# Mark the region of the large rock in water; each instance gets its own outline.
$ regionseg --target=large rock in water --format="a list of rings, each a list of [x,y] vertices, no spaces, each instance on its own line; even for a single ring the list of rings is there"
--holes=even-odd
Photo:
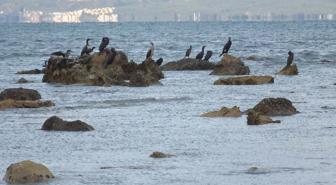
[[[43,130],[50,131],[90,131],[94,130],[94,128],[86,123],[78,120],[74,121],[70,121],[70,122],[62,120],[62,119],[56,116],[52,116],[54,117],[51,117],[45,121],[41,129]]]
[[[298,69],[296,64],[292,64],[294,65],[286,66],[282,69],[281,70],[281,71],[276,74],[283,75],[298,75]]]
[[[210,70],[214,69],[215,65],[214,63],[209,62],[195,59],[191,58],[185,58],[178,61],[170,62],[162,66],[161,69],[166,71],[173,70]]]
[[[202,114],[202,117],[240,117],[242,114],[239,107],[235,106],[231,108],[224,107],[217,111],[214,111]]]
[[[41,99],[41,96],[38,91],[32,89],[16,88],[9,88],[11,89],[6,89],[0,93],[0,101],[9,99],[16,100],[37,100]]]
[[[24,161],[12,164],[7,168],[6,173],[3,179],[5,181],[8,183],[14,184],[21,183],[36,183],[46,181],[54,178],[54,176],[47,167],[41,164],[28,160]]]
[[[275,116],[283,116],[292,115],[298,113],[298,112],[294,106],[293,107],[292,102],[284,98],[265,98],[254,107],[253,110],[262,114],[262,115]]]
[[[53,105],[55,104],[50,101],[41,101],[41,95],[36,90],[19,88],[14,88],[10,89],[7,89],[1,92],[0,95],[0,109],[15,108],[35,108],[46,107],[55,106]]]
[[[250,125],[260,125],[272,123],[280,123],[280,121],[276,120],[278,121],[274,121],[269,117],[267,116],[262,114],[262,113],[254,111],[255,110],[252,110],[248,112],[247,120],[247,124]]]
[[[214,69],[210,74],[211,75],[248,75],[250,72],[249,67],[244,64],[241,60],[242,59],[229,55],[224,55],[224,56],[221,61],[217,63]]]
[[[69,60],[57,57],[53,57],[49,59],[45,74],[43,78],[43,82],[50,83],[75,84],[96,85],[113,85],[136,86],[148,86],[159,82],[164,76],[158,65],[152,60],[147,60],[139,64],[132,62],[128,62],[127,56],[122,52],[118,51],[116,56],[114,59],[112,64],[107,64],[111,56],[109,52],[96,53],[92,55],[75,60]]]
[[[220,79],[215,81],[214,84],[215,85],[256,85],[270,83],[274,83],[274,78],[270,76],[245,76],[243,77],[223,78]]]

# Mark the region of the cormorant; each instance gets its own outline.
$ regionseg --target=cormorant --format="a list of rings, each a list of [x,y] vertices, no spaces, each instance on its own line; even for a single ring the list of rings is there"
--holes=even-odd
[[[161,66],[161,65],[163,62],[163,58],[159,58],[156,62],[157,65],[160,66]]]
[[[81,52],[81,55],[79,56],[88,55],[96,48],[94,47],[90,48],[89,45],[89,41],[92,39],[87,39],[86,42],[86,44],[83,48]]]
[[[231,39],[231,37],[227,38],[229,39],[227,43],[226,43],[220,56],[220,57],[225,54],[228,53],[230,48],[232,44]]]
[[[211,51],[207,51],[207,52],[204,58],[204,61],[209,61],[209,60],[212,56],[213,52]]]
[[[294,53],[290,51],[288,53],[287,66],[290,66],[292,63],[294,59]]]
[[[187,50],[185,56],[185,58],[189,58],[190,55],[192,50],[192,46],[190,44],[190,46]]]
[[[99,47],[99,51],[100,53],[103,52],[109,43],[109,38],[107,37],[103,37],[101,43]]]
[[[52,53],[51,52],[51,56],[59,57],[68,58],[70,55],[72,51],[71,50],[67,50],[65,53],[61,51],[56,52]]]
[[[203,45],[202,50],[201,52],[197,54],[196,59],[201,60],[202,60],[202,59],[204,55],[204,50],[206,46],[204,46]]]
[[[149,58],[151,59],[154,54],[154,43],[152,42],[150,42],[151,46],[148,51],[146,55],[146,59],[150,59]]]

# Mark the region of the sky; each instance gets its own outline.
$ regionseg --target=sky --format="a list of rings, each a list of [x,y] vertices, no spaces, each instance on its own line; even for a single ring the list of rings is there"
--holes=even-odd
[[[269,12],[273,13],[282,14],[311,13],[331,13],[336,14],[336,0],[0,0],[0,10],[5,12],[16,11],[24,7],[31,10],[52,11],[65,11],[86,8],[93,8],[110,6],[114,6],[121,19],[128,19],[133,16],[140,20],[151,20],[155,17],[161,20],[168,19],[172,19],[174,14],[179,14],[182,16],[187,16],[195,12],[199,12],[205,15],[211,15],[215,14],[226,15],[244,14],[245,13],[260,14]]]

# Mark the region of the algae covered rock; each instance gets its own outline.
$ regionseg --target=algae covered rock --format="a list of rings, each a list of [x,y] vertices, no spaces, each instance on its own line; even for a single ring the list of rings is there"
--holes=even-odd
[[[298,75],[299,71],[298,73],[298,68],[296,64],[292,64],[294,65],[286,66],[282,69],[276,74],[283,75]]]
[[[29,160],[25,160],[17,163],[12,164],[7,168],[6,173],[3,179],[5,181],[8,183],[12,184],[23,183],[37,183],[50,180],[51,179],[55,178],[54,176],[47,167],[42,164],[37,163]]]
[[[224,55],[224,56],[221,61],[216,64],[213,71],[209,74],[212,75],[248,75],[250,72],[249,67],[244,64],[241,60],[242,59],[229,55]]]
[[[51,117],[45,121],[41,129],[43,130],[50,131],[90,131],[94,130],[94,128],[86,123],[79,120],[73,121],[65,121],[62,119],[56,116],[52,116],[54,117]]]
[[[253,110],[260,113],[264,115],[273,116],[283,116],[292,115],[298,113],[298,112],[290,100],[283,98],[265,98],[254,107]]]
[[[240,117],[242,114],[239,107],[235,106],[231,108],[224,107],[217,111],[214,111],[202,114],[202,117]]]
[[[210,70],[214,69],[215,65],[214,63],[209,62],[191,58],[185,58],[177,61],[171,62],[170,62],[162,66],[161,69],[166,71],[173,70]]]
[[[274,78],[270,76],[243,76],[245,77],[241,77],[223,78],[219,79],[214,82],[214,85],[257,85],[270,83],[274,83]]]

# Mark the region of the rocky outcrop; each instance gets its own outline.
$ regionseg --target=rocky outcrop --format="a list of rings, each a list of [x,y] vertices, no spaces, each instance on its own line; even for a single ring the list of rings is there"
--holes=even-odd
[[[206,61],[204,61],[191,58],[185,58],[178,61],[170,62],[162,66],[161,69],[166,71],[175,70],[210,70],[214,69],[215,65],[216,64]]]
[[[8,99],[17,100],[37,100],[41,99],[41,96],[38,91],[32,89],[16,88],[9,88],[11,89],[6,89],[0,93],[0,101]]]
[[[161,152],[156,152],[158,151],[154,152],[150,155],[150,157],[155,158],[166,158],[175,156],[176,155]]]
[[[56,116],[52,116],[54,117],[51,117],[45,121],[41,129],[47,131],[90,131],[94,130],[94,128],[86,123],[79,120],[73,121],[65,121],[62,119]]]
[[[0,110],[2,109],[15,108],[33,108],[48,107],[55,106],[53,105],[55,104],[50,101],[41,101],[41,95],[36,90],[19,88],[14,88],[10,89],[7,89],[1,92],[0,95]]]
[[[16,82],[21,84],[24,83],[29,83],[31,81],[29,81],[24,78],[21,78]]]
[[[282,69],[281,70],[281,71],[276,74],[283,75],[298,75],[298,69],[296,64],[292,64],[294,65],[286,66]]]
[[[267,116],[262,114],[262,113],[254,111],[255,110],[252,110],[248,112],[247,120],[247,124],[250,125],[260,125],[272,123],[280,123],[280,121],[276,120],[278,121],[274,121],[269,117]]]
[[[224,55],[224,56],[221,61],[216,64],[213,71],[209,74],[214,75],[248,75],[250,72],[249,67],[244,64],[241,60],[242,59],[229,55]]]
[[[43,82],[50,83],[74,84],[97,85],[113,85],[136,86],[148,86],[159,82],[164,76],[160,68],[153,60],[147,60],[139,64],[132,62],[128,62],[127,56],[122,52],[118,51],[113,60],[111,58],[111,54],[108,52],[98,53],[75,60],[66,59],[57,57],[53,57],[49,59],[45,74],[43,78]]]
[[[242,77],[224,78],[222,78],[214,82],[214,85],[257,85],[261,84],[274,83],[274,78],[270,76],[246,76]]]
[[[34,70],[25,70],[17,72],[16,74],[43,74],[44,72],[44,70],[36,69],[32,69]]]
[[[262,115],[275,116],[283,116],[292,115],[298,113],[298,112],[294,106],[293,106],[291,101],[284,98],[265,98],[254,107],[253,110],[262,114]]]
[[[54,176],[47,167],[42,164],[36,163],[32,161],[28,160],[24,161],[12,164],[7,168],[6,173],[3,179],[5,181],[8,183],[12,184],[23,183],[36,183],[46,181],[54,178]]]
[[[235,106],[231,108],[224,107],[217,111],[214,111],[202,114],[201,116],[204,117],[240,117],[242,114],[239,107]]]

